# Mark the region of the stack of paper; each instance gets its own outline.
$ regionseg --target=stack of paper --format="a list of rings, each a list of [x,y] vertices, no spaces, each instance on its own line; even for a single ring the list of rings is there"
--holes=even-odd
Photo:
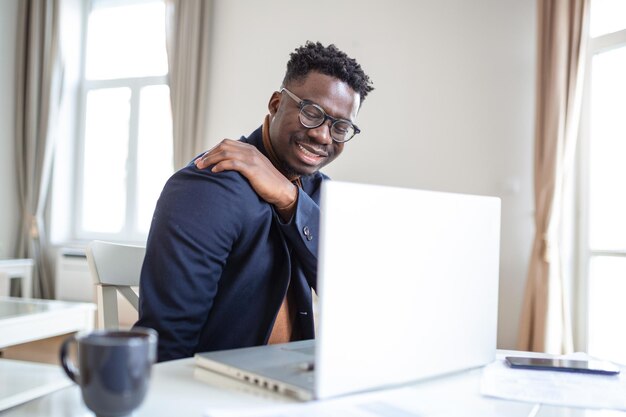
[[[622,367],[619,375],[604,375],[538,370],[514,369],[507,366],[504,360],[504,356],[499,356],[497,360],[484,368],[481,384],[481,393],[486,396],[551,405],[600,409],[611,409],[626,410],[626,368]],[[565,357],[569,359],[590,359],[586,354],[577,354]]]

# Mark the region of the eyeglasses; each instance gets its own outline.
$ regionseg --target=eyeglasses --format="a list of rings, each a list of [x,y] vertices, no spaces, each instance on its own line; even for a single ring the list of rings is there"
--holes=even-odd
[[[349,121],[344,119],[338,119],[328,115],[320,106],[310,101],[301,99],[284,87],[279,92],[286,92],[292,99],[298,103],[300,109],[299,114],[299,122],[305,127],[310,129],[319,127],[328,120],[332,121],[330,128],[330,133],[331,137],[335,142],[344,143],[350,140],[356,134],[360,133],[360,129]]]

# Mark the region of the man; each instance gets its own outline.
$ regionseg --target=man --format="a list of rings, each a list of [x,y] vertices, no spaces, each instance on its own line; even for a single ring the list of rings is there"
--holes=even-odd
[[[236,141],[226,139],[185,168],[174,174],[165,186],[155,210],[141,276],[139,319],[136,325],[154,328],[159,332],[158,361],[192,356],[196,352],[242,347],[314,338],[311,288],[316,288],[317,248],[320,184],[326,176],[318,171],[339,156],[345,145],[359,130],[354,124],[361,103],[373,87],[358,63],[332,45],[308,42],[291,54],[281,89],[271,95],[264,124],[249,136]]]

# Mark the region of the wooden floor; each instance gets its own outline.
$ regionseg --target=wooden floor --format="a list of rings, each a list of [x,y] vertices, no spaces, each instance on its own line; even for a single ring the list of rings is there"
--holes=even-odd
[[[0,357],[9,359],[13,359],[37,362],[55,364],[59,364],[59,351],[61,343],[72,334],[68,334],[18,345],[8,347],[0,350]]]

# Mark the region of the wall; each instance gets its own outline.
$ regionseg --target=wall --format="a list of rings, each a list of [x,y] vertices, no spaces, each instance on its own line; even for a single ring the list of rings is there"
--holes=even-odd
[[[214,0],[211,74],[207,148],[225,137],[235,138],[256,128],[266,113],[269,95],[279,87],[289,53],[306,40],[334,43],[359,61],[373,80],[376,89],[365,102],[357,122],[363,133],[347,145],[340,159],[324,170],[335,179],[498,196],[502,199],[502,228],[498,346],[506,349],[515,347],[527,264],[533,230],[532,211],[532,152],[535,52],[535,0],[445,0],[435,1],[319,0],[303,8],[302,3],[285,0],[259,2],[252,0]]]
[[[289,52],[308,39],[334,43],[359,60],[374,82],[376,89],[365,102],[357,123],[364,132],[348,144],[340,159],[324,170],[335,179],[461,192],[495,195],[502,198],[502,240],[498,345],[502,348],[514,348],[532,233],[532,139],[534,100],[535,34],[535,0],[529,0],[387,0],[344,0],[340,2],[320,0],[308,6],[288,0],[261,2],[254,0],[214,0],[213,40],[211,73],[208,148],[222,138],[248,134],[261,123],[271,91],[279,87]],[[0,258],[12,256],[16,240],[18,213],[13,141],[15,32],[18,0],[1,0],[0,5],[0,99]]]
[[[15,92],[14,88],[17,18],[18,0],[1,0],[0,5],[0,62],[0,111],[0,259],[13,257],[16,244],[18,215],[19,211],[16,174],[14,137],[15,133]]]

